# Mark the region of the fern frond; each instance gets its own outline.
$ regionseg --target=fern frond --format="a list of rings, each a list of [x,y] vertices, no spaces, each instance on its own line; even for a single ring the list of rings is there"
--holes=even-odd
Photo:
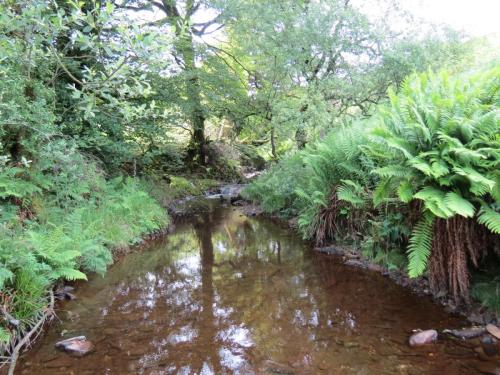
[[[449,209],[455,213],[465,217],[473,217],[475,212],[474,206],[467,200],[462,197],[462,196],[455,192],[448,192],[445,196],[444,201]]]
[[[404,180],[400,185],[397,190],[398,196],[401,201],[405,203],[408,203],[413,199],[414,191],[412,184],[407,180]]]
[[[365,202],[363,195],[363,188],[358,184],[350,180],[342,180],[343,184],[337,188],[337,199],[350,203],[354,208],[360,208],[364,206]]]
[[[483,204],[480,209],[478,215],[477,221],[481,224],[486,226],[490,231],[496,234],[500,234],[500,213],[499,213],[486,205],[487,204]]]
[[[435,215],[442,218],[448,218],[452,217],[454,213],[447,206],[444,199],[445,197],[445,193],[439,189],[429,186],[422,189],[414,195],[414,198],[419,199],[423,201],[426,208],[432,212]]]
[[[408,168],[404,166],[400,165],[386,165],[386,166],[374,169],[372,173],[376,174],[382,178],[384,178],[397,177],[402,178],[408,175]]]
[[[425,212],[423,217],[416,225],[412,232],[407,251],[409,261],[408,268],[409,277],[417,277],[423,274],[426,268],[428,259],[431,253],[433,232],[433,227],[435,216],[427,212]]]
[[[61,268],[54,270],[52,274],[53,279],[58,280],[56,279],[63,278],[70,281],[79,280],[87,280],[87,276],[82,272],[75,269],[69,268]]]

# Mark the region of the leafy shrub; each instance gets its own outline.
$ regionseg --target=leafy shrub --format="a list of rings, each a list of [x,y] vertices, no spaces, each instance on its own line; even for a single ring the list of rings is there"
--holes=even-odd
[[[254,181],[242,192],[242,197],[259,203],[266,212],[279,214],[284,217],[291,217],[297,215],[302,207],[296,192],[296,187],[305,184],[308,174],[305,167],[303,159],[304,152],[299,152],[285,159],[278,164],[273,166]]]

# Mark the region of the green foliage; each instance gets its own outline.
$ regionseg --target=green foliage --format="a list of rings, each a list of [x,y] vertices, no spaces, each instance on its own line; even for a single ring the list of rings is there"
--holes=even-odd
[[[434,218],[431,214],[427,213],[415,226],[412,232],[412,235],[409,242],[408,251],[408,257],[409,261],[408,268],[408,272],[411,277],[415,277],[421,275],[425,270],[427,265],[427,261],[431,253],[433,233],[433,228]]]
[[[413,75],[404,82],[399,93],[389,92],[390,103],[378,107],[377,114],[368,121],[361,120],[348,127],[333,130],[327,137],[286,159],[255,182],[246,191],[246,196],[260,202],[267,211],[299,215],[299,227],[306,237],[313,238],[325,215],[354,219],[359,210],[370,211],[370,217],[363,229],[365,252],[375,259],[385,259],[388,253],[407,246],[408,272],[413,278],[424,273],[431,253],[435,219],[449,219],[457,215],[477,221],[497,235],[500,230],[499,195],[500,125],[499,102],[500,71],[498,67],[452,77],[445,73]],[[397,222],[391,219],[398,211],[407,217]],[[395,230],[392,234],[386,229],[388,224]],[[339,202],[332,200],[332,191]]]
[[[5,293],[12,296],[7,305],[14,317],[21,320],[23,325],[29,325],[33,316],[46,304],[46,290],[51,284],[60,279],[67,280],[86,279],[86,273],[93,272],[103,273],[112,261],[111,249],[135,243],[144,234],[168,225],[168,219],[164,211],[153,198],[140,189],[138,182],[130,178],[118,178],[107,181],[97,167],[84,158],[78,152],[64,156],[68,164],[60,163],[60,168],[44,176],[50,183],[44,184],[45,189],[33,190],[21,197],[31,205],[17,207],[15,218],[0,221],[0,286]],[[26,170],[26,176],[32,181],[38,181],[31,174],[36,176],[41,172],[34,167],[43,168],[44,163],[36,163]],[[22,221],[21,214],[28,210],[36,219]],[[0,206],[2,210],[10,206],[5,200]]]
[[[243,190],[242,194],[245,198],[259,203],[266,212],[279,214],[284,217],[291,217],[296,215],[302,207],[302,204],[297,193],[297,187],[305,185],[309,176],[309,172],[306,167],[303,158],[306,152],[299,152],[275,165],[272,166],[256,180]]]
[[[500,217],[498,205],[498,199],[496,205],[497,206],[496,210],[492,209],[488,205],[484,204],[480,208],[478,216],[478,222],[484,225],[492,232],[496,234],[500,234]]]
[[[320,210],[328,206],[333,187],[338,186],[336,193],[338,199],[347,203],[341,215],[349,218],[352,212],[348,207],[358,210],[362,208],[367,201],[368,196],[364,186],[372,184],[369,171],[370,165],[369,160],[363,157],[359,146],[366,142],[366,133],[365,128],[369,126],[369,122],[362,122],[358,124],[333,131],[323,140],[312,145],[285,160],[249,186],[244,193],[246,197],[260,202],[266,211],[279,213],[285,216],[299,215],[298,225],[305,238],[312,238],[319,224],[316,219]]]
[[[500,141],[498,137],[500,125],[498,88],[500,84],[500,70],[496,68],[467,76],[451,77],[445,73],[414,76],[406,80],[399,95],[390,94],[391,104],[379,110],[379,125],[372,131],[372,142],[365,147],[369,156],[382,166],[373,172],[380,177],[373,203],[389,202],[395,198],[407,203],[414,199],[423,202],[425,218],[416,225],[408,248],[409,256],[409,272],[411,276],[421,275],[425,270],[431,247],[433,217],[448,219],[456,215],[471,218],[478,214],[477,221],[487,226],[492,232],[498,233],[500,213],[489,206],[497,203],[498,178]]]

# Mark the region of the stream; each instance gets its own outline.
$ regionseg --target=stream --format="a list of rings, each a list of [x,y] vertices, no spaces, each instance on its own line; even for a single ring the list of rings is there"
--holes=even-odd
[[[58,304],[57,318],[34,346],[20,358],[16,374],[56,375],[109,374],[279,374],[476,374],[480,363],[473,351],[442,335],[437,343],[412,349],[407,343],[413,329],[432,329],[459,328],[467,325],[463,318],[448,314],[429,299],[416,296],[377,273],[346,266],[337,258],[315,252],[296,234],[265,218],[245,216],[239,209],[212,199],[206,211],[190,217],[177,224],[172,234],[122,258],[103,276],[95,275],[87,282],[79,283],[75,291],[77,299]],[[54,348],[54,344],[62,339],[82,335],[94,343],[94,352],[76,359]]]

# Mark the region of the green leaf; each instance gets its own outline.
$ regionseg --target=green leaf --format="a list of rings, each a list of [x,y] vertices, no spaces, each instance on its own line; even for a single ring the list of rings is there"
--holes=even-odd
[[[413,199],[414,191],[412,184],[408,181],[403,181],[398,188],[398,196],[401,201],[405,203],[408,203]]]
[[[432,212],[435,215],[442,218],[450,218],[455,214],[447,206],[445,202],[445,193],[440,190],[430,186],[425,187],[414,195],[414,198],[419,199],[423,201],[426,208]]]
[[[407,252],[409,261],[408,268],[409,277],[417,277],[423,274],[426,268],[428,259],[431,253],[433,232],[433,227],[435,216],[426,212],[421,220],[416,225],[412,232]]]
[[[500,213],[492,209],[485,204],[483,204],[480,208],[477,221],[481,224],[485,225],[490,231],[496,234],[500,234]]]
[[[452,211],[462,216],[467,217],[473,217],[475,212],[474,206],[467,200],[462,197],[462,196],[455,192],[448,192],[445,197],[444,200],[448,208]]]

